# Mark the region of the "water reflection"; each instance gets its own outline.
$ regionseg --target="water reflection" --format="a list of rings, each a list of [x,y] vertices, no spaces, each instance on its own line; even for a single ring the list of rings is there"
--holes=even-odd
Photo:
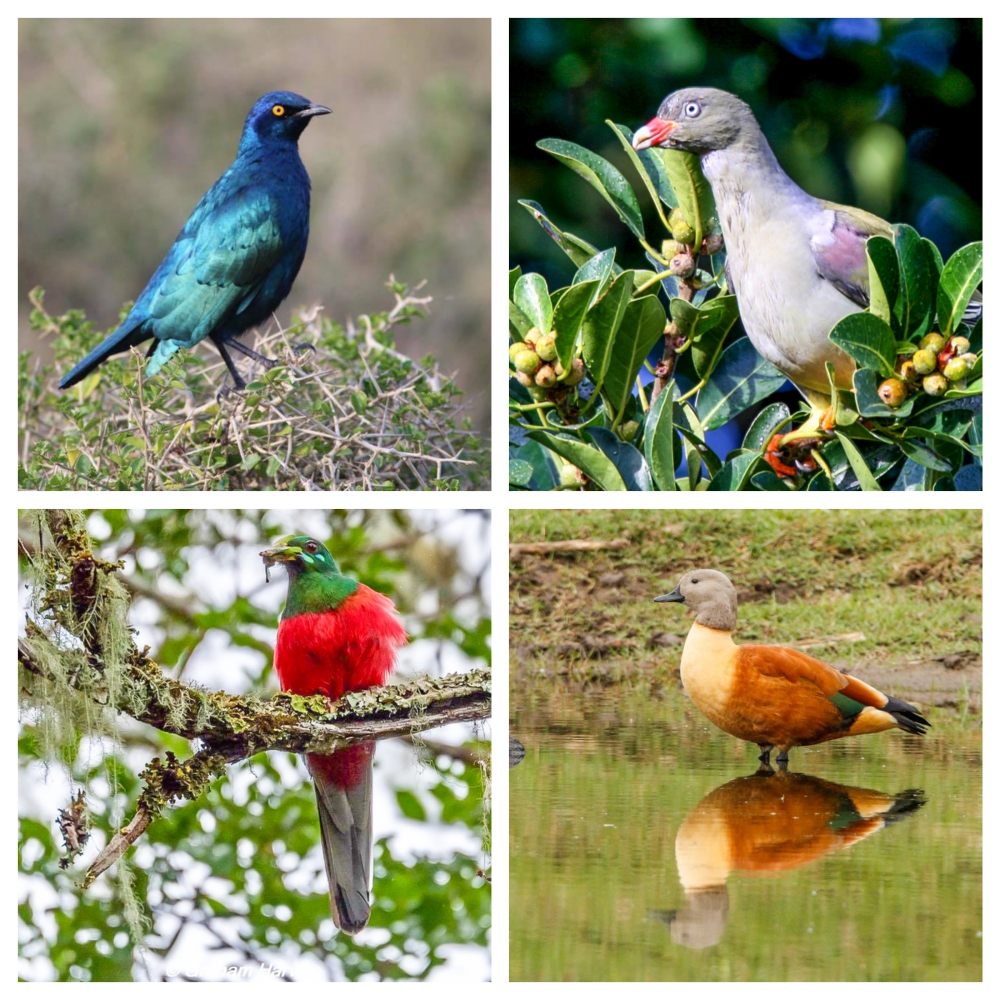
[[[734,779],[713,790],[685,817],[675,840],[675,855],[686,902],[681,910],[653,914],[669,924],[673,942],[692,949],[703,949],[721,942],[730,913],[726,879],[733,870],[761,876],[791,871],[861,840],[916,811],[927,801],[922,790],[911,789],[892,795],[869,789],[841,785],[805,774],[771,770],[766,765],[751,775]]]

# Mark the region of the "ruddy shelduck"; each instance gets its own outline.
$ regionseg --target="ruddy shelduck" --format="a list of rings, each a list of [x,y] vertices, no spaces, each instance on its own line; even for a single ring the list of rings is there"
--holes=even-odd
[[[762,762],[769,763],[771,749],[778,748],[778,763],[786,763],[790,747],[812,745],[831,740],[897,728],[921,736],[930,725],[913,705],[886,695],[866,683],[797,650],[781,646],[758,644],[735,645],[731,636],[737,622],[737,593],[731,581],[721,572],[709,569],[686,573],[672,592],[654,599],[658,602],[685,602],[697,616],[684,644],[680,669],[683,686],[696,706],[709,720],[728,734],[758,745]]]

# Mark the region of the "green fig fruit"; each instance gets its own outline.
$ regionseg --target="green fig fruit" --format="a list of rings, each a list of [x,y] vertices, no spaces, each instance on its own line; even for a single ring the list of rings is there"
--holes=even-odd
[[[937,365],[936,358],[936,353],[928,349],[919,349],[912,357],[912,362],[917,373],[922,376],[929,375],[936,370]]]
[[[681,209],[678,207],[673,209],[668,217],[668,226],[674,239],[685,244],[692,244],[695,238],[695,231],[686,220]]]
[[[941,334],[937,332],[930,332],[923,337],[919,343],[920,349],[930,351],[936,356],[944,346],[945,340]]]
[[[556,342],[554,334],[549,334],[539,339],[536,343],[536,350],[539,356],[543,361],[550,362],[556,358]]]
[[[531,349],[527,349],[518,353],[514,360],[515,370],[531,375],[538,371],[542,362],[537,353]]]
[[[952,357],[945,366],[942,373],[949,382],[954,382],[958,380],[966,378],[969,372],[969,367],[965,361],[960,357]]]
[[[924,377],[922,384],[924,390],[928,395],[935,396],[942,395],[949,387],[948,381],[944,375],[935,372]]]

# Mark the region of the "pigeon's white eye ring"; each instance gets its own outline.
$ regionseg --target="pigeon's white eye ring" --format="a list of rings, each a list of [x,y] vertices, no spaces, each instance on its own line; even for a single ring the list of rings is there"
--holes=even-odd
[[[684,107],[684,113],[686,117],[694,118],[700,114],[701,108],[700,104],[696,102],[689,102]]]

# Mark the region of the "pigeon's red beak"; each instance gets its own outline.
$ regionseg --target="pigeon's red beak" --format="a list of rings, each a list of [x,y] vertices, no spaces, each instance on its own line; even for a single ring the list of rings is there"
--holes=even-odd
[[[632,141],[633,148],[638,151],[654,146],[661,145],[670,133],[676,126],[676,122],[655,117],[645,125],[640,128],[634,133]]]

